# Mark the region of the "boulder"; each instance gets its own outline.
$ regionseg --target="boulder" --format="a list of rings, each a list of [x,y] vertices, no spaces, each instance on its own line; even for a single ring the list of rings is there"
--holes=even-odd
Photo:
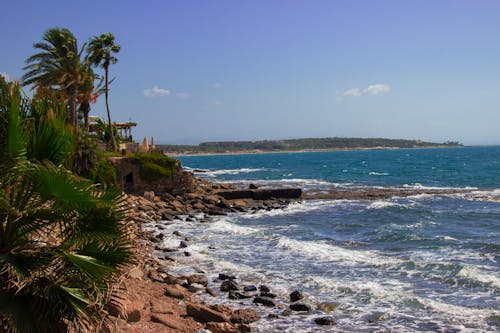
[[[257,304],[261,304],[265,306],[271,307],[275,307],[276,305],[276,304],[273,299],[268,298],[259,296],[258,296],[254,298],[253,303]]]
[[[233,325],[230,323],[224,322],[226,323],[218,322],[210,322],[206,324],[206,327],[210,332],[215,333],[235,333],[250,332],[250,327],[249,327],[245,325]]]
[[[159,323],[167,327],[180,332],[185,332],[187,328],[186,325],[184,325],[180,322],[174,317],[170,315],[157,313],[152,315],[151,314],[150,321],[152,322]]]
[[[242,299],[251,298],[252,296],[247,295],[243,293],[237,292],[239,291],[230,290],[228,294],[228,298],[231,299]]]
[[[169,285],[165,287],[165,295],[171,297],[181,299],[183,299],[189,295],[187,291],[185,289],[178,285]]]
[[[248,285],[246,286],[242,289],[246,292],[252,291],[256,291],[257,289],[257,287],[253,285]]]
[[[309,305],[301,303],[294,303],[289,305],[290,310],[294,311],[298,311],[307,312],[311,311],[311,307]]]
[[[186,248],[190,245],[185,241],[183,240],[184,241],[180,241],[179,248]]]
[[[330,325],[334,325],[336,324],[336,320],[334,318],[330,317],[318,317],[314,319],[314,322],[318,325],[323,325],[325,326]]]
[[[260,316],[254,309],[248,308],[244,308],[246,309],[240,309],[234,310],[232,314],[230,319],[232,323],[238,323],[249,324],[256,321],[260,320]]]
[[[214,297],[218,296],[218,295],[217,291],[212,288],[208,287],[206,287],[206,293],[207,293],[212,296]]]
[[[218,278],[220,280],[233,280],[237,278],[233,275],[228,275],[223,273],[219,273]]]
[[[211,322],[229,322],[229,317],[228,315],[210,308],[206,306],[199,304],[191,303],[187,303],[186,306],[187,315],[192,317],[197,321],[206,323]]]
[[[238,285],[235,281],[231,280],[224,280],[221,285],[220,287],[220,291],[226,291],[235,290],[239,290],[239,286]]]
[[[196,283],[204,286],[205,288],[208,284],[208,279],[205,275],[201,274],[192,274],[194,275],[190,275],[187,279],[189,284],[193,284]]]
[[[260,285],[259,288],[260,291],[263,292],[270,292],[271,290],[268,286],[264,285]]]
[[[318,309],[328,313],[334,311],[340,305],[339,303],[329,302],[324,302],[317,305],[317,307]]]
[[[300,300],[304,298],[304,294],[297,290],[290,293],[289,297],[291,302],[295,302]]]
[[[276,298],[277,295],[273,293],[267,292],[261,292],[260,295],[261,297]]]

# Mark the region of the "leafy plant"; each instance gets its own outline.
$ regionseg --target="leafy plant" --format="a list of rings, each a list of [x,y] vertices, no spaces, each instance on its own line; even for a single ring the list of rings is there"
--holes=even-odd
[[[139,173],[142,179],[149,182],[157,180],[161,178],[167,178],[171,177],[173,173],[175,168],[179,162],[175,159],[169,157],[161,153],[155,152],[149,153],[137,153],[132,156],[140,165]]]
[[[22,95],[18,86],[0,83],[0,282],[0,331],[15,332],[64,332],[70,329],[77,330],[97,331],[102,322],[103,309],[109,294],[108,283],[117,268],[128,261],[129,253],[128,244],[124,241],[121,221],[126,207],[120,190],[94,185],[89,181],[76,176],[62,165],[56,165],[48,159],[38,160],[34,156],[57,156],[65,156],[65,145],[54,145],[55,152],[28,155],[30,151],[44,151],[28,148],[35,142],[41,142],[36,136],[45,137],[51,130],[56,141],[61,133],[51,121],[55,114],[48,116],[48,120],[42,116],[45,105],[50,105],[51,101],[37,101],[32,103]],[[39,116],[43,121],[35,120]]]

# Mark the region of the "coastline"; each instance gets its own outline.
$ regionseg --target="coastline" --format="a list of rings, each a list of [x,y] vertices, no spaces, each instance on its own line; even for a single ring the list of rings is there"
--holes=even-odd
[[[405,147],[371,147],[363,148],[365,147],[349,148],[338,148],[316,149],[287,150],[278,150],[274,151],[264,150],[244,150],[238,151],[216,152],[212,153],[206,152],[184,152],[180,153],[178,152],[164,151],[163,153],[169,156],[173,157],[196,156],[213,156],[236,155],[244,155],[267,154],[276,154],[299,153],[333,152],[342,151],[361,151],[384,150],[399,150],[406,149],[410,150],[421,149],[434,149],[457,148],[462,148],[465,146],[451,146],[444,145],[440,146],[427,146],[407,148]]]

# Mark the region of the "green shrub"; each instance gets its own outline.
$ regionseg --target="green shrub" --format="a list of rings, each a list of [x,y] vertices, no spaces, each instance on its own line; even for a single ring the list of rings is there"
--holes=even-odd
[[[139,172],[141,178],[146,181],[151,182],[163,178],[170,178],[172,175],[175,168],[178,163],[178,161],[161,153],[153,152],[151,153],[137,153],[132,156],[132,158],[139,162],[140,167]]]
[[[105,159],[101,159],[95,169],[92,170],[90,178],[96,183],[100,183],[109,187],[118,186],[117,173],[116,169],[111,162]]]

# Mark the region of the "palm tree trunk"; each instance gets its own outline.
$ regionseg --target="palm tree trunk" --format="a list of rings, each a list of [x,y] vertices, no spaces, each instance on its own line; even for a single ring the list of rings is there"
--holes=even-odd
[[[105,101],[108,119],[109,130],[111,138],[112,148],[115,153],[117,150],[115,138],[112,124],[110,114],[108,99],[108,73],[109,65],[105,65]]]
[[[77,106],[77,96],[78,92],[77,88],[77,84],[73,84],[70,88],[69,95],[70,101],[69,120],[71,124],[75,127],[75,130],[77,130],[77,116],[76,112]]]

